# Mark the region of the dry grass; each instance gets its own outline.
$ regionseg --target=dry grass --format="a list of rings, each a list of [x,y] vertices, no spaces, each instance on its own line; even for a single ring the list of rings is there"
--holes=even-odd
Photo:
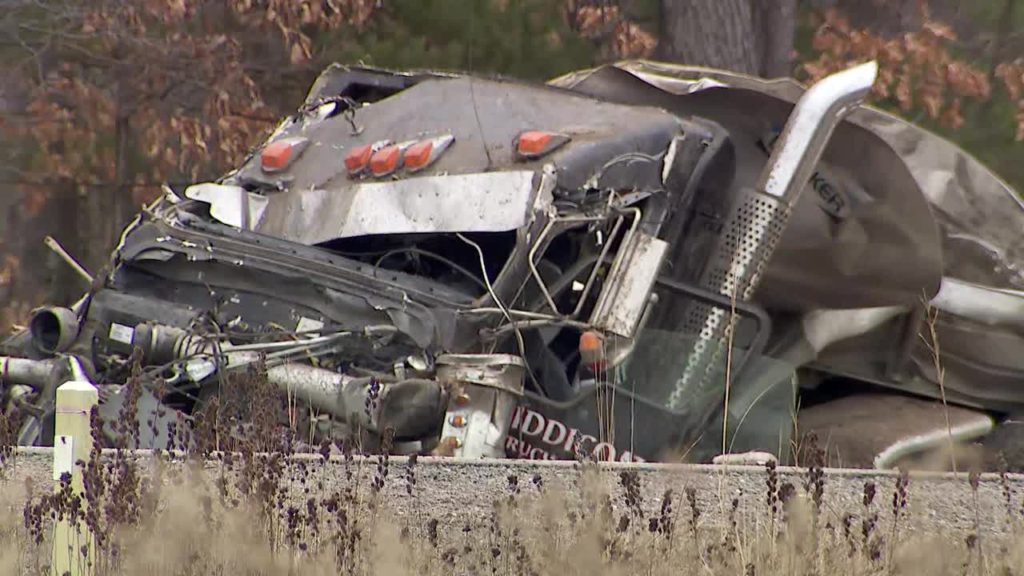
[[[239,413],[273,415],[279,401],[262,392],[258,381],[247,381],[248,405],[242,406],[228,395],[201,418],[195,451],[159,454],[153,469],[146,469],[126,451],[103,455],[97,451],[82,466],[88,490],[80,500],[66,490],[36,494],[24,505],[4,505],[0,511],[0,574],[48,574],[50,529],[55,518],[72,518],[93,530],[99,550],[92,568],[97,576],[144,575],[150,576],[342,574],[389,575],[471,574],[512,575],[668,574],[807,575],[845,574],[1024,575],[1024,540],[1020,538],[1021,503],[1004,482],[1007,532],[999,536],[979,531],[980,523],[1004,520],[975,518],[975,530],[965,538],[915,533],[905,527],[908,476],[902,475],[888,494],[869,481],[858,508],[839,512],[831,507],[819,450],[808,447],[805,474],[797,486],[785,480],[771,464],[764,470],[764,491],[752,506],[741,506],[738,496],[699,494],[694,488],[652,494],[635,470],[608,471],[581,459],[570,491],[549,490],[543,477],[508,477],[506,496],[494,502],[490,523],[460,525],[434,517],[425,496],[418,511],[401,519],[392,514],[383,489],[404,491],[409,498],[420,498],[416,458],[396,465],[384,453],[357,455],[351,438],[323,444],[298,459],[295,436],[275,428],[271,417],[252,419],[244,432],[233,434],[222,423],[238,421]],[[324,485],[321,467],[330,453],[343,458],[342,477]],[[725,512],[723,524],[708,522],[710,499]],[[970,485],[976,492],[980,477],[971,474]],[[0,493],[11,497],[12,488],[5,485]]]

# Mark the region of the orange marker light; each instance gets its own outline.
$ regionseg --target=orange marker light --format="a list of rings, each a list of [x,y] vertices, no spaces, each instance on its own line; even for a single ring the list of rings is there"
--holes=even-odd
[[[265,146],[260,155],[261,166],[264,172],[277,172],[286,169],[302,152],[308,144],[308,139],[300,137],[291,137],[272,142]]]
[[[581,356],[582,362],[589,367],[598,368],[603,367],[604,361],[604,343],[603,339],[599,333],[595,331],[584,331],[580,337],[579,349]]]
[[[408,147],[404,155],[403,164],[406,170],[412,173],[420,171],[434,163],[454,141],[454,137],[451,134],[417,142]]]
[[[542,153],[552,138],[551,134],[544,132],[531,131],[520,134],[517,145],[517,150],[520,154],[527,155],[536,155]]]
[[[579,348],[581,352],[599,352],[603,344],[602,339],[599,333],[593,330],[583,331],[580,337],[580,341]]]
[[[514,145],[516,152],[521,158],[528,159],[536,159],[553,151],[570,141],[569,137],[565,135],[542,131],[524,131],[515,140]]]
[[[365,171],[369,164],[373,154],[391,143],[386,140],[382,140],[374,143],[361,146],[352,149],[346,156],[344,162],[347,169],[350,175],[356,175]]]
[[[385,176],[394,173],[400,166],[402,155],[402,149],[397,145],[391,145],[383,148],[375,152],[371,157],[369,163],[370,169],[374,176],[379,177]]]
[[[365,168],[368,163],[373,151],[371,145],[365,145],[354,149],[347,154],[345,158],[345,165],[350,174],[355,174],[360,172]]]
[[[433,147],[433,143],[429,140],[419,142],[411,146],[407,151],[405,155],[405,164],[407,168],[411,170],[422,169],[429,161]]]

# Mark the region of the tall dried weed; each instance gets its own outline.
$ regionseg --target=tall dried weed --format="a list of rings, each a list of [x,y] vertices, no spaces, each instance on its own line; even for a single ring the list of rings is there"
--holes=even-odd
[[[437,512],[416,457],[395,462],[387,455],[391,434],[369,441],[358,433],[314,446],[303,444],[293,428],[277,426],[281,398],[264,387],[258,370],[223,385],[220,396],[195,417],[194,425],[173,430],[171,449],[144,460],[124,447],[139,431],[131,412],[124,413],[112,451],[94,450],[88,461],[78,463],[85,480],[85,494],[79,498],[65,481],[57,489],[3,484],[0,498],[0,574],[49,575],[53,521],[69,519],[89,528],[98,550],[89,567],[96,576],[146,575],[150,576],[487,574],[492,575],[693,574],[789,575],[861,574],[1024,575],[1024,548],[1018,528],[1022,509],[1005,474],[999,480],[1006,518],[983,518],[975,505],[975,528],[965,539],[914,533],[908,527],[910,475],[902,474],[886,485],[866,481],[859,507],[841,511],[832,504],[823,468],[824,456],[813,438],[803,439],[805,469],[795,477],[767,464],[762,493],[707,494],[687,483],[668,489],[642,470],[605,467],[581,455],[568,485],[562,477],[509,475],[487,521]],[[3,466],[13,466],[12,435],[0,435]],[[391,498],[417,503],[399,516]],[[1002,536],[981,535],[983,523],[1000,526]],[[968,481],[975,494],[982,477],[972,473]],[[103,423],[92,416],[97,441]]]

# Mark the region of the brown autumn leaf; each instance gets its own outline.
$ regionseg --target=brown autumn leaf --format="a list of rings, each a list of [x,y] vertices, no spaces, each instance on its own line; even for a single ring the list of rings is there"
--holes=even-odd
[[[607,32],[609,28],[614,26],[621,18],[618,6],[609,5],[607,6],[585,6],[578,8],[575,14],[576,20],[573,24],[580,35],[585,38],[592,39],[603,37]]]
[[[48,190],[37,187],[26,189],[22,191],[22,201],[23,215],[27,218],[34,218],[40,214],[48,201],[50,195]]]
[[[919,107],[929,116],[950,127],[962,125],[962,99],[983,100],[991,96],[991,86],[987,74],[951,53],[948,44],[957,38],[949,24],[933,20],[924,4],[922,8],[923,23],[920,29],[889,39],[883,38],[867,30],[852,30],[848,21],[838,10],[830,9],[819,15],[818,25],[812,39],[812,45],[817,54],[801,67],[812,82],[861,61],[872,59],[879,63],[879,76],[870,96],[871,102],[889,101],[905,113]],[[1024,93],[1024,75],[1015,76],[1011,68],[1003,65],[996,71],[1011,95]]]
[[[1016,129],[1015,140],[1019,142],[1024,140],[1024,100],[1017,100],[1017,111],[1015,118],[1017,125]]]
[[[910,110],[913,105],[913,97],[910,78],[906,75],[903,75],[898,78],[894,94],[901,108],[905,111]]]
[[[616,27],[613,34],[612,47],[616,58],[646,58],[652,55],[658,44],[656,37],[642,29],[639,25],[629,22],[620,22]]]
[[[1024,67],[1019,60],[1012,63],[1000,63],[996,69],[996,76],[1002,80],[1007,91],[1013,100],[1019,100],[1024,92]]]
[[[11,284],[15,276],[20,269],[20,261],[18,257],[8,252],[4,257],[2,264],[0,264],[0,286]]]
[[[921,94],[920,99],[921,103],[929,117],[934,119],[939,118],[943,110],[944,100],[941,94],[934,91],[925,91]]]
[[[922,26],[922,30],[927,33],[936,38],[946,40],[956,40],[957,37],[952,27],[947,24],[930,19],[926,19]]]

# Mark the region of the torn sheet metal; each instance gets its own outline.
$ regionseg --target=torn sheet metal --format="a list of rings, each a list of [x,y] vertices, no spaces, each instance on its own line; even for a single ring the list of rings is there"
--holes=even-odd
[[[939,293],[932,299],[931,304],[940,310],[973,319],[983,324],[996,325],[1009,325],[1024,330],[1024,292],[1013,290],[993,288],[974,284],[947,277],[943,279]]]
[[[268,203],[268,197],[248,192],[238,186],[231,186],[212,183],[204,183],[190,186],[184,191],[187,198],[209,204],[211,216],[220,222],[236,228],[250,229],[260,221]]]
[[[906,307],[892,306],[866,309],[832,310],[815,310],[805,315],[801,321],[805,337],[815,353],[819,353],[830,345],[845,340],[868,333],[889,321],[908,311]]]
[[[1024,216],[1024,203],[1009,185],[970,154],[946,139],[872,106],[861,106],[849,114],[848,122],[867,130],[882,140],[903,162],[929,203],[929,211],[939,224],[942,236],[944,274],[967,281],[1007,288],[1024,288]],[[725,93],[748,92],[766,95],[784,102],[795,103],[806,89],[791,78],[763,79],[726,71],[640,60],[622,62],[606,67],[572,73],[554,80],[550,84],[562,87],[574,87],[610,67],[628,74],[636,80],[666,93],[711,101],[722,98]],[[983,270],[977,266],[979,257],[985,254],[987,246],[1000,246],[1003,254],[991,255],[991,265]],[[888,212],[901,215],[904,223],[912,223],[915,213],[896,209]],[[860,165],[877,165],[862,157]],[[843,138],[834,138],[833,145],[842,145]]]
[[[759,301],[770,307],[798,312],[819,308],[859,308],[918,302],[923,289],[928,296],[936,292],[942,275],[943,257],[939,233],[927,200],[903,159],[878,135],[850,120],[862,112],[859,107],[835,130],[818,165],[831,177],[826,188],[807,182],[809,188],[792,209],[792,215],[757,294]],[[803,91],[794,82],[751,80],[739,87],[729,83],[730,76],[699,68],[674,68],[627,62],[558,78],[551,84],[611,101],[661,106],[682,117],[698,117],[717,122],[728,132],[730,145],[706,183],[718,191],[697,199],[696,209],[701,218],[708,214],[710,226],[721,225],[714,215],[728,213],[730,200],[755,181],[767,157],[764,134],[781,129]],[[821,195],[834,195],[837,187],[850,202],[848,218],[838,220],[822,202]],[[692,83],[706,76],[731,87],[714,86],[691,91]],[[784,97],[772,91],[789,85]],[[885,251],[873,248],[883,242]]]

